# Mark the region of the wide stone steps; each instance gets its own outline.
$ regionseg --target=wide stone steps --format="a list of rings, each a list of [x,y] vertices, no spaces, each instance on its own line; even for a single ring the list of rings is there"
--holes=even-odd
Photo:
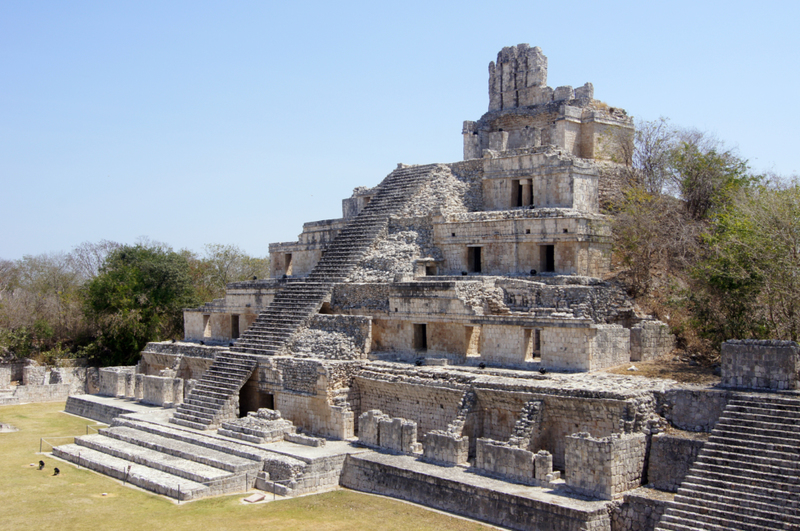
[[[100,430],[102,435],[152,450],[202,464],[231,473],[257,472],[261,467],[261,462],[235,456],[205,447],[193,445],[189,446],[185,443],[147,432],[124,426],[116,426]]]
[[[698,499],[676,494],[674,501],[676,506],[688,512],[699,512],[703,514],[708,514],[722,518],[731,518],[733,514],[738,515],[740,519],[747,521],[753,524],[761,523],[765,520],[770,520],[774,513],[774,507],[758,507],[741,503],[727,504],[716,501],[705,499]],[[782,516],[787,523],[794,525],[800,525],[800,518],[793,514],[788,510],[783,512]]]
[[[141,465],[132,465],[130,461],[123,459],[76,444],[70,444],[57,447],[53,449],[53,455],[89,469],[129,483],[149,491],[181,500],[190,500],[210,495],[211,491],[207,485]]]
[[[744,499],[731,496],[732,492],[714,492],[709,489],[702,491],[698,491],[682,485],[681,489],[681,493],[676,495],[676,498],[683,503],[691,505],[701,505],[719,509],[730,510],[735,510],[741,507],[755,510],[767,515],[771,514],[774,510],[774,506],[770,498],[757,495],[752,495],[748,496]],[[800,509],[796,504],[793,506],[784,506],[784,513],[795,518],[800,517]]]
[[[221,470],[201,463],[197,463],[183,458],[166,454],[123,441],[106,437],[100,434],[85,435],[77,438],[75,444],[125,460],[200,483],[210,483],[224,478],[230,475],[227,471]]]
[[[658,525],[656,530],[713,529],[749,530],[800,529],[800,415],[800,399],[785,395],[753,395],[734,398],[729,402],[692,467]]]

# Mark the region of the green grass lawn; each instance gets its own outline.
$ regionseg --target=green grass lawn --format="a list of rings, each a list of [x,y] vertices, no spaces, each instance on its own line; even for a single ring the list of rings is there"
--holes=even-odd
[[[244,495],[225,496],[176,505],[173,501],[133,488],[124,486],[118,481],[52,458],[38,454],[40,438],[50,439],[56,445],[73,441],[56,437],[86,434],[86,425],[93,422],[63,413],[64,402],[0,407],[0,421],[18,428],[17,432],[0,434],[0,501],[0,529],[73,530],[181,530],[204,531],[253,529],[326,531],[331,530],[484,530],[488,527],[389,499],[343,490],[317,495],[252,505],[240,503]],[[47,464],[44,471],[29,465],[41,459]],[[53,477],[54,466],[60,468],[62,474]]]

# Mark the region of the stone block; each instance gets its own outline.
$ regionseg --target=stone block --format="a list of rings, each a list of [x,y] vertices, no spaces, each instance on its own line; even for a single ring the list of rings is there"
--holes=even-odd
[[[466,464],[468,460],[469,448],[469,438],[466,436],[461,436],[443,431],[437,430],[426,434],[423,441],[423,459],[429,462],[446,465],[459,465]]]
[[[729,340],[722,345],[721,354],[722,385],[727,387],[746,389],[797,390],[800,374],[800,347],[796,342],[790,341]]]

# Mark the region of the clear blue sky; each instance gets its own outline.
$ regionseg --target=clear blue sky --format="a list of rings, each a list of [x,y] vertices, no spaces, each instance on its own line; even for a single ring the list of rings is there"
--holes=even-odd
[[[267,255],[269,242],[295,240],[304,222],[341,216],[341,201],[357,185],[375,185],[399,163],[453,162],[461,159],[461,121],[478,119],[487,109],[487,67],[502,47],[522,43],[540,46],[549,59],[549,86],[595,84],[595,97],[645,120],[666,116],[676,124],[711,131],[750,160],[752,168],[789,175],[799,172],[795,129],[800,121],[800,107],[793,102],[800,86],[799,2],[535,2],[424,2],[70,1],[0,0],[0,259],[69,249],[84,241],[112,240],[132,244],[140,235],[199,252],[205,243],[231,243],[256,256]]]

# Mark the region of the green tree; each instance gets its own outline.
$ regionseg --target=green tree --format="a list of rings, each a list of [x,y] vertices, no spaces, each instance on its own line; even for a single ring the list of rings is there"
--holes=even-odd
[[[190,263],[193,282],[201,300],[209,300],[224,296],[227,283],[253,279],[253,277],[262,278],[269,278],[269,258],[259,258],[250,256],[235,245],[207,244],[204,247],[204,255],[200,257],[187,251],[182,251]]]
[[[717,343],[733,338],[771,338],[797,340],[800,336],[800,183],[795,181],[788,183],[769,183],[754,187],[746,194],[740,193],[726,211],[717,216],[706,238],[707,250],[705,257],[694,270],[696,280],[693,300],[698,314],[702,319],[702,330]]]
[[[102,365],[132,364],[138,360],[139,353],[148,341],[178,338],[182,335],[183,320],[182,309],[197,304],[189,272],[189,265],[185,257],[160,246],[139,245],[123,246],[110,252],[97,275],[87,285],[85,291],[85,309],[87,316],[95,322],[98,330],[98,336],[91,353]]]

